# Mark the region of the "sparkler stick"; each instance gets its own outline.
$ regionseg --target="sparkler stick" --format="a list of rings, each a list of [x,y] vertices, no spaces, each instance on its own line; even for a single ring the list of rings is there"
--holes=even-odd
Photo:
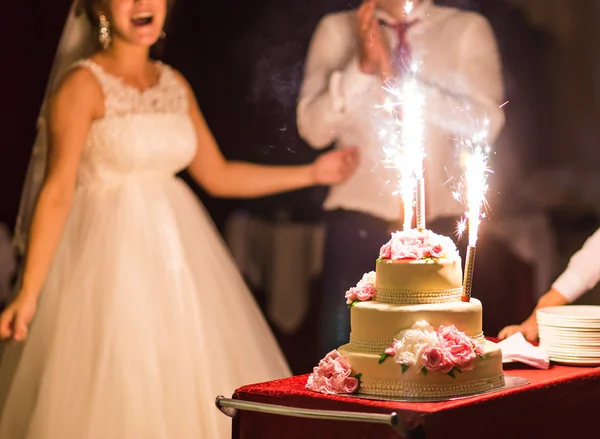
[[[463,284],[463,294],[461,300],[464,302],[469,302],[471,297],[472,291],[473,274],[478,233],[482,215],[481,211],[484,205],[487,188],[486,178],[489,171],[487,164],[487,157],[490,149],[485,145],[486,131],[483,131],[466,143],[472,148],[466,160],[465,172],[466,198],[468,209],[467,215],[468,221],[468,243]]]

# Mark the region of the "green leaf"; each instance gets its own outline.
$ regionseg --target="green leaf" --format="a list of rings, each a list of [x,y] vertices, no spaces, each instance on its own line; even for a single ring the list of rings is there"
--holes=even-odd
[[[456,371],[462,374],[463,372],[461,369],[457,368],[455,368],[455,372]]]
[[[376,259],[376,262],[379,262],[383,260],[383,259],[384,258],[380,257]]]
[[[359,373],[355,375],[354,378],[356,378],[359,382],[360,383],[362,375],[362,373]]]
[[[401,364],[401,366],[402,374],[403,374],[408,370],[409,366],[405,364]]]
[[[389,355],[385,353],[382,353],[379,358],[378,363],[381,364],[389,357]]]
[[[483,360],[486,360],[488,358],[484,355],[482,355],[479,357]]]
[[[360,302],[359,300],[356,300],[354,301],[346,307],[349,309],[350,309]]]
[[[427,370],[424,366],[421,370],[422,374],[425,376],[427,376],[428,371]]]
[[[451,378],[456,379],[455,373],[454,373],[456,369],[452,369],[449,373],[448,371],[448,374]]]

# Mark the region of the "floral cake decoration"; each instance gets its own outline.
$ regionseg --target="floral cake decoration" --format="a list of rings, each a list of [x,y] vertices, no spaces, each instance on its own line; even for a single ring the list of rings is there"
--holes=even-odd
[[[417,372],[427,375],[428,371],[438,371],[456,379],[456,374],[466,370],[472,370],[474,366],[474,360],[478,357],[485,359],[483,343],[475,341],[452,325],[448,326],[441,325],[436,331],[427,321],[422,320],[417,322],[410,328],[400,332],[389,347],[380,355],[379,364],[383,363],[388,357],[392,357],[395,362],[401,366],[402,373],[413,367]]]
[[[386,259],[395,261],[406,260],[406,261],[419,260],[456,259],[459,254],[455,243],[448,237],[436,234],[429,230],[423,230],[411,229],[401,231],[393,232],[389,241],[381,247],[378,261]]]
[[[375,295],[375,291],[376,275],[374,271],[364,274],[361,280],[357,283],[355,287],[350,288],[345,294],[346,302],[349,308],[355,305],[360,302],[371,301]]]
[[[352,371],[346,356],[342,355],[336,350],[331,350],[319,363],[313,370],[307,381],[306,388],[316,392],[328,394],[353,393],[357,392],[360,386],[361,374],[351,375]]]

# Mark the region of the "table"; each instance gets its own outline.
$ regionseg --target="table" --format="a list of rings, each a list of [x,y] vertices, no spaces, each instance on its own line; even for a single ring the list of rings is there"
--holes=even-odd
[[[395,403],[318,394],[304,388],[308,375],[304,375],[265,383],[245,386],[237,390],[233,396],[233,401],[248,401],[289,407],[356,412],[389,414],[395,411],[404,422],[408,431],[405,438],[450,439],[481,438],[489,439],[586,438],[600,438],[600,419],[596,416],[597,406],[600,399],[600,368],[570,367],[552,364],[549,370],[536,370],[523,365],[505,365],[506,374],[526,378],[531,384],[480,396],[451,401],[434,403]],[[316,419],[307,419],[239,410],[233,422],[233,439],[339,439],[397,439],[401,436],[387,425]]]

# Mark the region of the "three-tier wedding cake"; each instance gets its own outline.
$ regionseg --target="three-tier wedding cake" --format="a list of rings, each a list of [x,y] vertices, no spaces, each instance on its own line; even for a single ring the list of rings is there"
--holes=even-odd
[[[382,247],[375,271],[365,274],[355,287],[345,293],[351,316],[350,342],[329,353],[314,369],[307,382],[307,387],[311,390],[328,393],[355,393],[388,397],[423,398],[441,398],[480,393],[504,386],[501,351],[497,345],[484,339],[482,328],[482,303],[473,297],[463,301],[463,282],[461,260],[455,245],[451,239],[426,230],[412,229],[393,233],[390,240]]]

